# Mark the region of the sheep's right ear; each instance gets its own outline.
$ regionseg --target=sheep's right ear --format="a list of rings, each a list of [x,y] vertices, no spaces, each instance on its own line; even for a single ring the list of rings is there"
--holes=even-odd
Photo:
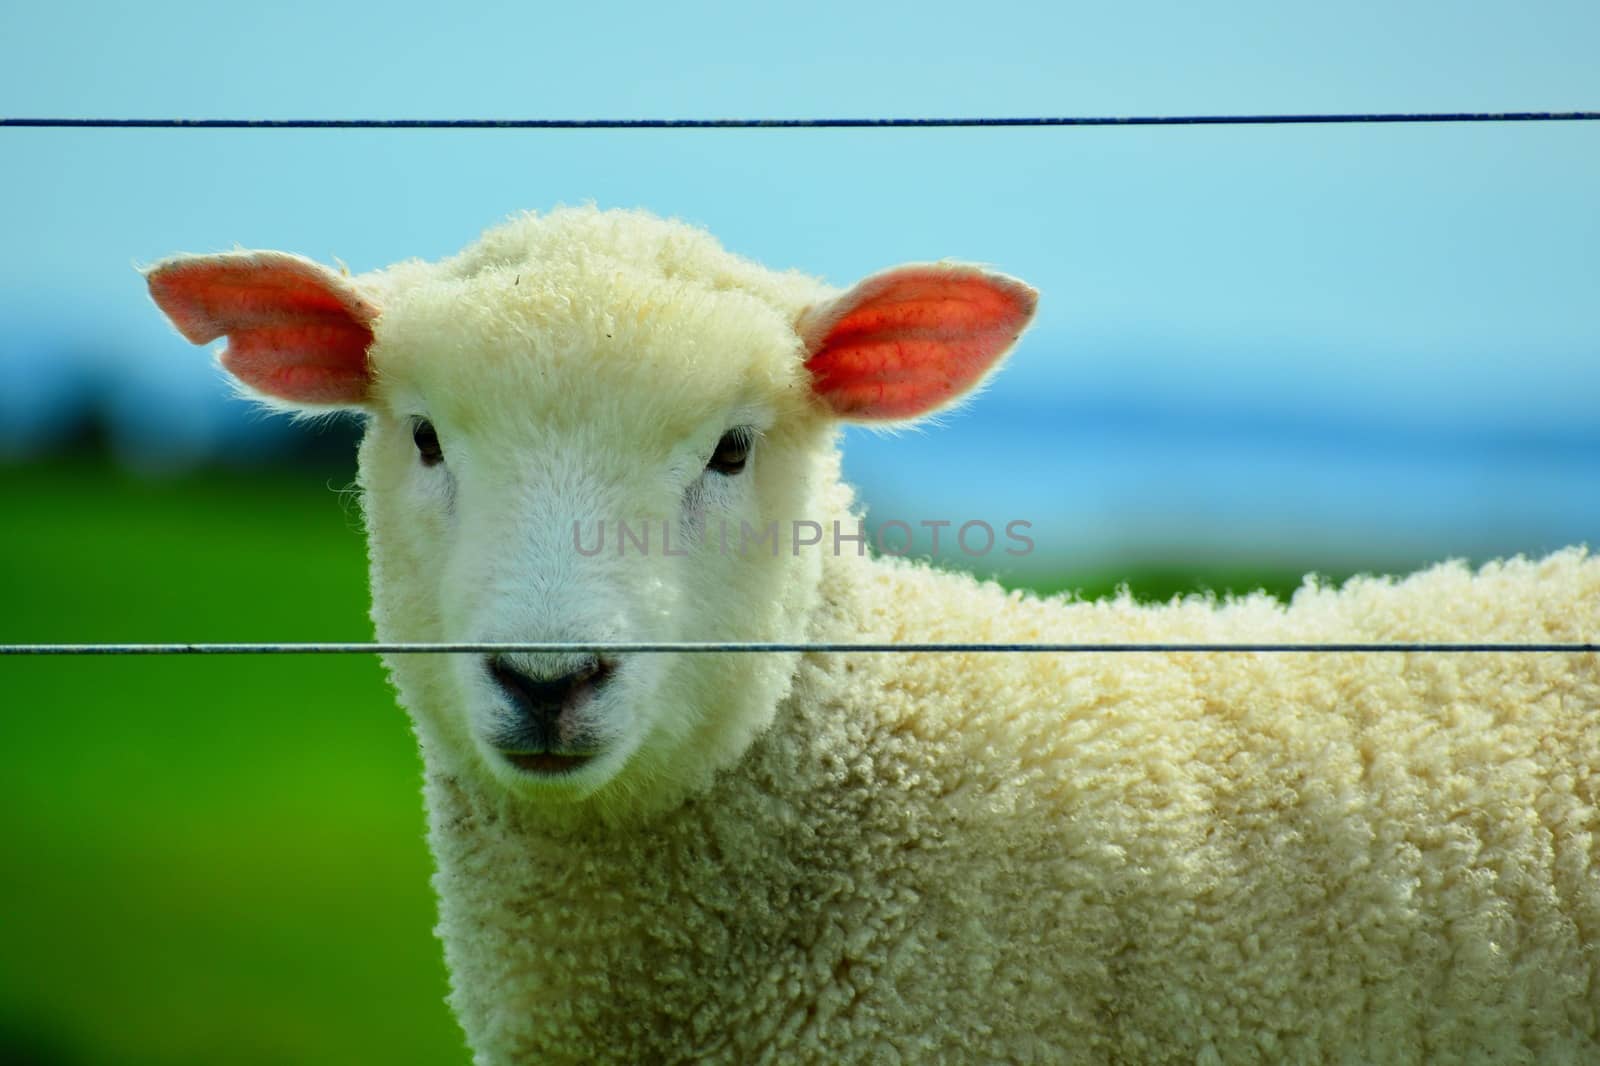
[[[998,364],[1033,317],[1038,293],[1018,280],[962,264],[946,262],[903,266],[872,276],[841,295],[804,311],[797,322],[815,395],[826,408],[841,418],[864,422],[910,421],[950,405],[977,386]]]
[[[185,256],[161,261],[145,273],[151,297],[188,341],[202,345],[225,335],[229,342],[219,361],[240,382],[266,398],[299,407],[345,407],[362,405],[367,399],[371,380],[367,355],[378,310],[343,275],[303,257],[281,252],[257,251],[201,256]]]

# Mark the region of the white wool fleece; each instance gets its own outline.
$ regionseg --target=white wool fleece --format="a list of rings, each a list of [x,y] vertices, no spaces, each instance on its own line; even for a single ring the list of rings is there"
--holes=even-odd
[[[420,741],[451,999],[478,1063],[1600,1063],[1600,656],[1593,654],[522,654],[391,656],[385,661]],[[1449,564],[1400,581],[1357,580],[1338,591],[1307,584],[1287,606],[1265,597],[1150,605],[1042,600],[833,542],[832,523],[854,532],[860,516],[838,474],[840,421],[903,422],[944,407],[982,382],[1027,323],[1037,295],[1017,280],[953,262],[899,266],[843,291],[733,257],[702,232],[637,213],[579,209],[513,219],[456,257],[349,278],[283,252],[179,257],[149,271],[152,296],[191,341],[229,338],[222,364],[253,391],[295,408],[357,407],[368,420],[359,458],[377,634],[381,641],[1253,642],[1591,642],[1600,637],[1600,561],[1579,549],[1472,570]],[[783,532],[771,549],[727,550],[712,531],[774,524]],[[648,530],[649,548],[619,551],[617,523]],[[827,530],[819,546],[790,535],[796,520]]]
[[[480,777],[430,765],[426,790],[453,999],[481,1062],[1577,1063],[1600,1061],[1600,655],[806,655],[771,727],[706,790],[671,811],[622,827],[575,815],[553,824]],[[830,558],[807,636],[818,641],[1588,641],[1600,622],[1600,560],[1573,549],[1538,562],[1439,567],[1397,583],[1357,579],[1338,592],[1307,585],[1287,608],[1261,595],[1221,606],[1197,599],[1165,606],[1043,601],[899,562]]]

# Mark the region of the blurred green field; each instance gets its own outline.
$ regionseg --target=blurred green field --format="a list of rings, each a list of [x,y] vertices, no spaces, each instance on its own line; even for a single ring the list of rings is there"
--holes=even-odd
[[[468,1055],[443,1002],[445,976],[434,940],[416,747],[374,660],[365,656],[301,657],[0,659],[0,803],[7,845],[0,891],[0,1062],[50,1064],[466,1063]],[[0,470],[0,642],[368,640],[363,549],[353,503],[334,491],[343,481],[301,471],[246,471],[150,481],[82,460]],[[1200,587],[1291,591],[1296,574],[1177,570],[1128,575],[1061,575],[1038,584],[1101,594],[1126,577],[1137,595],[1158,599]]]

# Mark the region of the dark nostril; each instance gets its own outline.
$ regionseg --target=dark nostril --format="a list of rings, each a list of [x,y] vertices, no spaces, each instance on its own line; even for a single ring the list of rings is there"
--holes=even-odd
[[[591,657],[579,669],[557,677],[541,678],[523,672],[504,658],[496,656],[488,659],[487,664],[490,676],[518,710],[536,720],[553,721],[566,709],[575,705],[588,693],[604,684],[614,672],[614,662]]]

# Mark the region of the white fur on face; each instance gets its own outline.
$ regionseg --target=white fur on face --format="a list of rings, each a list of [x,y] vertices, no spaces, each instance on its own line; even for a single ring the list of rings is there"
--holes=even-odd
[[[461,260],[397,271],[371,354],[377,384],[360,465],[372,554],[375,617],[381,640],[572,642],[798,639],[817,580],[816,551],[741,554],[713,531],[819,519],[810,493],[827,480],[815,467],[831,460],[828,425],[811,407],[792,320],[810,289],[792,280],[794,298],[720,282],[664,276],[658,263],[608,259],[586,246],[568,256],[463,269]],[[485,767],[508,788],[562,800],[604,793],[609,804],[665,795],[694,785],[742,751],[785,693],[794,662],[789,656],[631,655],[619,657],[610,680],[563,725],[593,760],[565,776],[534,776],[501,758],[490,740],[512,713],[480,656],[394,656],[389,668],[427,743]],[[730,476],[706,469],[719,438],[734,428],[748,430],[754,443],[745,470]],[[520,655],[513,664],[533,676],[558,676],[576,667],[578,656]],[[445,461],[430,467],[420,462],[411,430],[423,418],[436,428]],[[619,545],[619,524],[644,541]]]

